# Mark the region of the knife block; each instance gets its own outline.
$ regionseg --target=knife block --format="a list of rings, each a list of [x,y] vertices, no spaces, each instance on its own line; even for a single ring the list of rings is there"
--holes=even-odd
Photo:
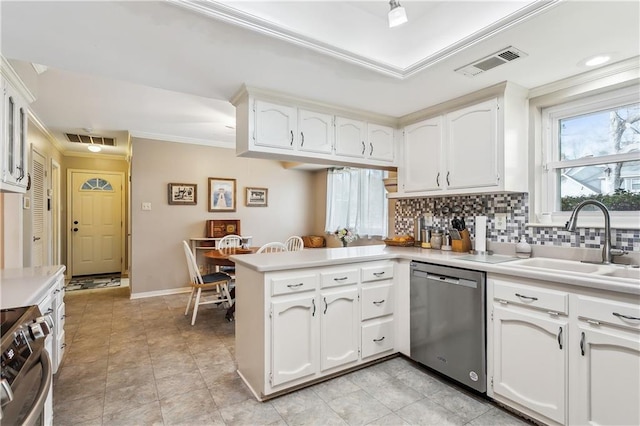
[[[460,231],[461,240],[452,240],[452,252],[461,252],[465,253],[471,251],[471,243],[469,231],[466,229]]]

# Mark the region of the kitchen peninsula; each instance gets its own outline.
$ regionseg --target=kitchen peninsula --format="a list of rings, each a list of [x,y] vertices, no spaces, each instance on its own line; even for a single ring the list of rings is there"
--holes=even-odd
[[[638,415],[628,402],[640,397],[640,380],[629,380],[629,368],[637,370],[640,363],[640,321],[628,318],[640,318],[640,280],[635,277],[636,268],[625,278],[614,271],[631,269],[608,265],[593,265],[588,274],[573,266],[578,261],[535,258],[542,267],[515,258],[499,263],[485,263],[466,254],[411,248],[369,246],[329,249],[304,250],[299,252],[235,256],[237,285],[236,336],[236,354],[238,372],[258,400],[264,400],[398,353],[410,357],[410,262],[417,261],[485,272],[487,277],[487,368],[488,396],[546,424],[566,424],[586,421],[585,414],[632,424]],[[591,389],[610,386],[599,373],[607,368],[607,376],[619,383],[630,383],[624,388],[633,398],[613,400],[601,391],[601,401],[590,400]],[[512,327],[525,321],[536,324],[531,340],[540,346],[531,347],[531,342],[515,342]],[[599,347],[598,338],[603,334],[616,343],[595,359],[590,351]],[[544,374],[513,374],[514,364],[535,372],[537,363],[549,371]],[[552,322],[544,334],[536,323]],[[514,323],[507,314],[523,316]],[[518,298],[515,294],[532,298]]]

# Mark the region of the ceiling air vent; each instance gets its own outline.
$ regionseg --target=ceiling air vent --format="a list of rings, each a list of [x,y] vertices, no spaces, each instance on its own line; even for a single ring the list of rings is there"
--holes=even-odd
[[[91,135],[87,135],[75,134],[66,133],[67,139],[71,142],[77,143],[92,144],[106,146],[115,146],[115,140],[114,138]]]
[[[498,66],[513,61],[522,57],[528,56],[527,54],[513,47],[509,47],[493,54],[462,67],[455,70],[455,72],[471,77],[475,76]]]

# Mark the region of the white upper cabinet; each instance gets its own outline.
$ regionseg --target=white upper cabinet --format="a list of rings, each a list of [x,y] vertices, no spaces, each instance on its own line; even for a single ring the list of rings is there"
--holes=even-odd
[[[524,192],[528,190],[527,137],[527,107],[526,90],[508,83],[468,96],[469,101],[465,104],[465,97],[429,109],[425,114],[428,118],[405,127],[402,159],[398,170],[399,182],[397,194],[390,194],[390,198],[492,192]]]
[[[244,88],[232,101],[236,109],[236,154],[242,156],[301,162],[379,168],[390,168],[395,166],[395,119],[364,113],[352,113],[344,109],[306,100],[296,99],[285,95],[275,94],[257,89]],[[345,112],[354,117],[348,118],[337,115]]]
[[[364,158],[366,151],[366,145],[365,141],[366,137],[366,122],[340,117],[336,117],[336,143],[335,150],[338,155],[350,157]]]
[[[298,109],[298,114],[299,150],[303,151],[330,154],[332,150],[334,138],[333,119],[332,115],[302,109]]]
[[[442,117],[438,116],[406,127],[404,131],[404,154],[406,160],[402,169],[404,176],[404,191],[408,193],[419,191],[436,191],[444,189],[442,171],[442,152],[443,146]]]
[[[294,150],[294,140],[297,132],[296,121],[296,109],[292,107],[256,100],[255,105],[255,130],[254,139],[256,145]]]
[[[28,174],[27,147],[28,103],[17,88],[5,78],[5,74],[11,75],[3,60],[2,67],[2,75],[0,79],[0,83],[2,94],[2,101],[0,127],[1,174],[0,181],[0,192],[12,192],[25,193],[29,178]],[[23,84],[14,76],[13,80],[19,85]]]
[[[497,163],[498,149],[497,126],[497,118],[498,102],[496,98],[449,114],[447,114],[446,121],[448,138],[447,151],[447,172],[445,178],[448,189],[462,189],[478,187],[494,187],[498,185],[499,175]]]

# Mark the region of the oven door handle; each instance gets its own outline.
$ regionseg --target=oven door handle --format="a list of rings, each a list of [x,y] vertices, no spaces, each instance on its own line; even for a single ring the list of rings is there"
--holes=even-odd
[[[41,352],[40,361],[42,368],[42,381],[32,408],[24,419],[23,424],[35,424],[40,415],[42,415],[44,405],[51,387],[52,377],[51,361],[47,351],[43,349]]]

